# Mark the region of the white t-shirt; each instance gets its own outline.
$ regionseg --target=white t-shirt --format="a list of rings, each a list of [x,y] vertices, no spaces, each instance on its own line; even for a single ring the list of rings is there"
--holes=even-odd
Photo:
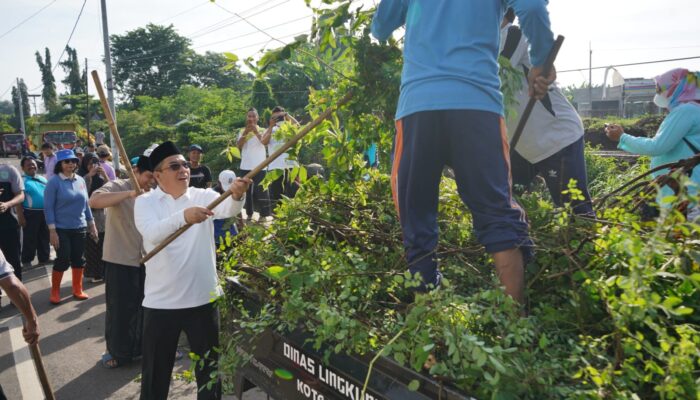
[[[218,283],[216,268],[213,220],[230,218],[239,213],[242,208],[244,197],[239,202],[229,197],[213,209],[214,216],[200,223],[195,224],[152,258],[145,265],[146,277],[145,281],[143,306],[156,309],[180,309],[200,306],[221,295],[222,291]],[[135,224],[143,239],[144,248],[147,252],[152,250],[171,234],[185,224],[184,209],[198,205],[205,207],[219,197],[218,193],[211,189],[204,189],[189,187],[186,193],[176,199],[158,188],[136,198],[134,210]]]
[[[266,148],[260,141],[256,135],[248,133],[252,136],[245,142],[241,151],[241,157],[240,170],[252,170],[266,159]],[[241,128],[238,138],[239,140],[242,136],[245,128]],[[257,127],[260,134],[264,133],[264,129]]]
[[[288,160],[288,153],[283,153],[277,158],[269,164],[268,168],[269,170],[294,168],[298,164],[293,160]],[[272,129],[272,135],[268,147],[269,154],[271,155],[287,142],[281,138],[277,137],[276,133],[280,129],[278,125],[275,125]]]
[[[0,279],[4,279],[5,278],[14,272],[13,268],[9,262],[5,259],[4,255],[0,249]]]
[[[553,155],[562,149],[580,139],[584,134],[583,124],[578,114],[555,83],[550,86],[548,97],[549,101],[537,101],[535,106],[529,118],[515,150],[528,161],[533,164],[541,161]],[[522,89],[517,97],[518,103],[517,113],[507,120],[508,134],[509,141],[514,134],[516,127],[529,99],[527,78],[524,74],[522,82]],[[528,69],[532,68],[528,52],[529,43],[523,34],[511,58],[511,64],[520,71],[524,71],[524,67]],[[501,42],[499,52],[504,49],[506,38],[510,24],[501,30]]]

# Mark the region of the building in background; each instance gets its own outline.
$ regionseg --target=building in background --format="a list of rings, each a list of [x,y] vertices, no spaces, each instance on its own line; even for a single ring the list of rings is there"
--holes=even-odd
[[[572,89],[573,103],[579,113],[583,117],[598,117],[615,116],[629,118],[647,114],[659,114],[663,111],[653,103],[655,92],[655,83],[653,79],[637,78],[632,78],[613,82],[613,86],[601,87],[594,87],[589,93],[589,88]]]

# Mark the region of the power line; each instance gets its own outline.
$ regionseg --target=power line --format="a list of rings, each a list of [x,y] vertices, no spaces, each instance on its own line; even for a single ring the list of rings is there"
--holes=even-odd
[[[239,16],[239,19],[228,24],[220,25],[223,22],[231,20],[231,16],[218,22],[200,29],[185,37],[191,40],[212,33],[225,27],[233,25],[241,21]],[[170,52],[152,54],[158,50],[162,50],[176,46],[178,44],[165,44],[167,45],[160,46],[150,50],[149,54],[145,54],[122,58],[120,61],[122,62],[155,58],[163,55],[179,53],[179,50]],[[274,4],[262,10],[250,15],[249,17],[255,16],[276,7],[289,1],[290,0],[284,0],[280,3]],[[244,14],[260,7],[266,3],[263,3],[245,10],[240,13]]]
[[[273,36],[264,30],[258,27],[242,16],[225,8],[219,4],[215,3],[216,6],[229,13],[237,16],[253,28],[269,37],[271,41],[275,41],[282,44],[284,47],[287,43]],[[356,80],[347,76],[341,72],[337,70],[320,57],[317,55],[298,48],[297,50],[302,53],[312,57],[316,59],[319,63],[338,75],[343,78],[350,81],[357,82]]]
[[[65,46],[63,46],[63,49],[59,57],[56,61],[54,66],[51,72],[53,74],[60,64],[62,58],[66,51],[66,47],[69,45],[73,35],[80,20],[86,4],[88,0],[84,0],[78,15],[72,29],[68,39]],[[42,86],[43,82],[30,90],[33,92]]]
[[[0,99],[4,97],[7,93],[13,86],[12,82],[9,87],[4,91],[2,95],[0,95]]]
[[[47,4],[33,14],[26,18],[16,25],[11,28],[0,36],[0,40],[1,39],[34,17],[50,6],[58,0],[53,0]]]
[[[206,0],[200,4],[197,5],[187,9],[172,16],[156,22],[156,24],[160,24],[166,21],[174,19],[184,14],[194,10],[203,6],[210,2],[210,0]]]
[[[60,62],[64,54],[65,54],[66,48],[69,44],[82,15],[84,9],[87,2],[87,0],[84,0],[71,32],[65,46],[64,45],[63,50],[58,59],[52,71],[53,72],[55,71],[60,64]]]
[[[569,69],[567,70],[557,71],[557,73],[565,73],[570,72],[585,71],[590,69],[594,70],[603,69],[610,67],[620,67],[642,65],[649,64],[662,63],[676,61],[689,60],[696,59],[700,59],[700,56],[695,56],[693,57],[689,57],[659,60],[640,62],[621,64],[602,66],[590,68]]]
[[[237,39],[259,33],[258,30],[230,37],[220,40],[192,47],[195,49],[197,49],[221,43]],[[130,61],[143,60],[147,59],[156,58],[165,55],[180,53],[179,49],[178,51],[164,52],[155,54],[147,55],[136,57],[131,57],[122,59],[123,62]],[[312,17],[311,14],[307,16],[301,17],[265,28],[266,29],[272,29],[299,21],[305,19]],[[306,34],[306,31],[302,32]]]

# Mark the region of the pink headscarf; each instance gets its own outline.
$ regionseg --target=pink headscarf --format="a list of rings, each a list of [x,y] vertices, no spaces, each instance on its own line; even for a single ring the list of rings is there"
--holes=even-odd
[[[669,100],[669,110],[683,103],[692,102],[700,102],[700,72],[692,72],[686,69],[676,68],[654,78],[657,85],[661,88],[662,94],[666,96]]]

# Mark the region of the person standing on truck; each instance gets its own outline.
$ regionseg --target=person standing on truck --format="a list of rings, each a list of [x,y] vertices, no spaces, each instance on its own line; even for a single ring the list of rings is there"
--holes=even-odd
[[[444,165],[452,166],[461,198],[472,212],[474,230],[479,241],[493,257],[497,274],[507,294],[524,303],[524,264],[531,257],[533,248],[524,211],[512,198],[510,183],[509,150],[503,117],[503,102],[498,73],[499,28],[507,6],[513,7],[522,22],[523,29],[532,44],[531,56],[534,66],[530,74],[530,94],[542,99],[555,75],[537,78],[554,41],[545,0],[468,0],[436,2],[432,0],[382,0],[374,15],[371,29],[373,36],[382,41],[387,40],[395,29],[405,25],[404,59],[400,95],[395,118],[397,128],[391,179],[393,196],[401,224],[409,271],[420,276],[422,283],[417,292],[424,292],[440,286],[441,275],[437,267],[438,226],[437,221],[439,185]]]
[[[205,207],[218,198],[219,194],[213,190],[189,187],[190,166],[175,145],[168,141],[155,148],[150,156],[158,188],[136,198],[134,212],[135,225],[142,237],[145,250],[150,252],[171,234],[186,224],[192,224],[191,228],[146,262],[143,332],[143,347],[141,399],[163,400],[167,398],[179,336],[182,330],[186,334],[192,350],[203,362],[202,368],[196,367],[197,399],[221,399],[221,383],[217,378],[214,385],[208,386],[215,371],[216,349],[219,344],[219,319],[216,304],[211,300],[222,294],[217,275],[212,216],[217,219],[234,217],[242,209],[246,190],[251,183],[250,179],[237,178],[229,189],[232,195],[211,211]]]
[[[510,155],[511,159],[512,184],[527,187],[539,173],[544,179],[555,206],[561,207],[565,203],[571,202],[572,211],[576,214],[593,216],[594,214],[587,184],[587,174],[584,153],[584,128],[580,117],[555,82],[544,97],[537,102],[515,149],[511,149]],[[518,104],[517,111],[508,121],[508,137],[510,142],[518,122],[517,119],[523,112],[528,101],[527,82],[526,78],[532,66],[528,52],[529,43],[518,26],[514,25],[515,11],[510,7],[506,13],[501,26],[501,55],[509,60],[514,68],[523,72],[522,81],[523,88],[516,95]],[[585,200],[571,200],[569,196],[561,193],[567,189],[571,179],[576,180],[576,187],[581,193]]]

